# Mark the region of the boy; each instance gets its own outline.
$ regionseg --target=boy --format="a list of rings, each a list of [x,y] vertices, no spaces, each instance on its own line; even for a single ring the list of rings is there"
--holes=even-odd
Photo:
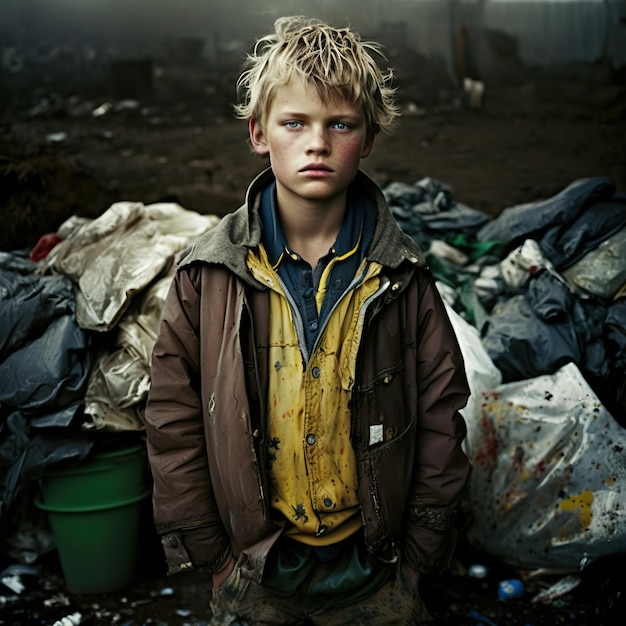
[[[468,478],[469,464],[461,449],[466,427],[459,413],[469,394],[459,347],[432,278],[415,243],[398,228],[377,186],[358,169],[371,150],[378,130],[389,130],[397,114],[389,81],[370,55],[379,49],[350,31],[301,17],[278,19],[274,33],[259,40],[238,83],[242,101],[235,110],[248,121],[251,145],[258,154],[269,156],[270,166],[250,185],[245,204],[197,242],[181,261],[167,300],[152,362],[152,386],[146,410],[147,443],[154,480],[154,521],[162,538],[170,573],[193,567],[205,568],[213,575],[212,624],[417,624],[429,618],[418,592],[419,572],[441,571],[448,565],[454,546],[453,512]]]

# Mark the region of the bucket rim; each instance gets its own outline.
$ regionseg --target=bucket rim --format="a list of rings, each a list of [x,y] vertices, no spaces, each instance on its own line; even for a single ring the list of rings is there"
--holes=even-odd
[[[147,488],[139,494],[117,502],[87,506],[66,506],[52,505],[44,503],[41,496],[36,496],[34,503],[36,507],[46,512],[59,513],[86,513],[119,508],[133,504],[149,496],[152,490],[151,488]]]
[[[100,452],[93,455],[80,458],[65,459],[57,463],[44,468],[41,473],[40,479],[54,478],[55,477],[75,474],[78,468],[81,472],[96,472],[108,469],[116,469],[117,465],[105,465],[102,463],[113,461],[121,457],[128,456],[135,453],[146,453],[146,447],[139,444],[115,450]],[[100,465],[88,465],[100,462]]]

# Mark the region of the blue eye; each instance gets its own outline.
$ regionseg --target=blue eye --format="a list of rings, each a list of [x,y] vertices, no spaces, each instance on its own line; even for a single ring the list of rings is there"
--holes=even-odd
[[[287,121],[289,122],[285,122],[284,125],[289,128],[294,128],[292,129],[298,128],[301,124],[300,122],[296,121]]]
[[[336,129],[341,131],[345,130],[349,130],[351,128],[350,125],[344,122],[335,122],[331,125]]]

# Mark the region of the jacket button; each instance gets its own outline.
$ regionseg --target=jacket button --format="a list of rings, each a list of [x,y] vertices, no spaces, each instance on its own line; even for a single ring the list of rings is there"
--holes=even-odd
[[[312,445],[314,445],[316,442],[316,435],[311,433],[306,436],[306,440],[307,444]]]
[[[321,373],[319,367],[313,367],[311,374],[312,374],[313,378],[319,378]]]
[[[328,508],[330,508],[332,506],[332,502],[331,498],[327,497],[324,500],[324,505]]]

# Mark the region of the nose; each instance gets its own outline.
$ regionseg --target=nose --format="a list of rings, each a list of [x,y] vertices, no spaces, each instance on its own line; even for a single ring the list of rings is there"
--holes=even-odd
[[[326,129],[322,127],[312,126],[310,129],[307,145],[307,154],[323,154],[329,152],[330,148]]]

